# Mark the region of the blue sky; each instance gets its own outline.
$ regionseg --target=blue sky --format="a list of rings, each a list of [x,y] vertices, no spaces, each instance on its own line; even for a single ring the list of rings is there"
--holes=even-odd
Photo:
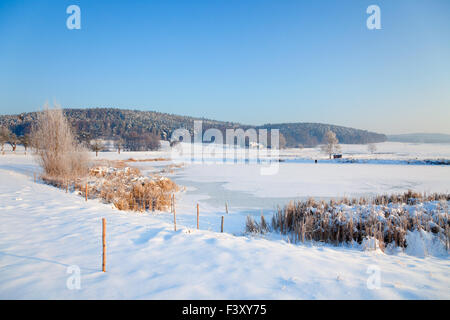
[[[39,110],[46,101],[57,101],[64,107],[116,107],[158,111],[254,124],[289,122],[317,122],[337,124],[387,133],[436,132],[450,133],[450,1],[416,0],[377,1],[354,0],[326,1],[249,0],[161,1],[40,1],[36,0],[18,1],[0,0],[0,114],[8,114]],[[366,26],[366,7],[376,3],[381,9],[381,30],[368,30]],[[81,30],[70,30],[66,28],[67,8],[71,3],[81,7]]]

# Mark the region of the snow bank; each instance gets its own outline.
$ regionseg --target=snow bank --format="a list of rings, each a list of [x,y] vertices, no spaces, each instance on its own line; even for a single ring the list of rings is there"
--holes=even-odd
[[[429,255],[422,259],[401,253],[393,255],[375,254],[355,248],[310,244],[300,245],[289,244],[283,237],[278,240],[237,236],[228,233],[231,227],[244,229],[246,213],[233,206],[225,220],[225,234],[217,233],[220,216],[224,214],[223,201],[220,207],[206,204],[207,198],[219,196],[200,189],[181,195],[177,202],[177,232],[173,231],[172,216],[168,214],[122,212],[95,200],[86,201],[77,195],[45,185],[33,182],[33,173],[39,170],[29,156],[8,155],[0,157],[0,299],[450,299],[450,263],[448,257]],[[282,194],[297,195],[294,190],[299,187],[299,194],[308,194],[307,182],[319,182],[310,186],[310,191],[320,191],[320,187],[327,187],[324,173],[338,171],[339,167],[323,171],[303,168],[284,171],[269,184],[237,166],[231,172],[231,181],[222,172],[189,170],[182,170],[185,179],[210,179],[214,182],[225,181],[240,190],[245,190],[256,194],[273,196],[281,187]],[[358,192],[361,187],[363,192],[409,187],[413,185],[448,186],[448,171],[442,170],[434,173],[405,171],[401,176],[392,170],[372,172],[362,167],[355,171],[331,175],[329,193]],[[101,273],[101,220],[104,216],[107,220],[107,273]],[[67,286],[69,266],[80,267],[81,290],[72,290]],[[121,159],[135,158],[164,157],[164,152],[135,154],[121,153]],[[371,270],[379,270],[380,286],[375,288],[367,286]],[[195,230],[195,204],[200,201],[201,230]],[[114,159],[117,154],[108,152],[107,157]],[[259,214],[261,209],[257,205],[252,209]],[[223,172],[223,166],[214,168]]]
[[[406,236],[406,240],[407,246],[404,252],[410,255],[422,258],[429,256],[435,256],[448,257],[445,242],[437,236],[429,232],[422,230],[416,230],[414,231],[408,231]]]

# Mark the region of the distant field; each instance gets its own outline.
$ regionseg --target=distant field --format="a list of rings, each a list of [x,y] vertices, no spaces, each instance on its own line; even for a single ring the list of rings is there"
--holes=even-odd
[[[414,134],[409,134],[391,135],[387,135],[388,141],[399,142],[425,143],[450,143],[450,135],[448,134],[433,134],[418,133]]]

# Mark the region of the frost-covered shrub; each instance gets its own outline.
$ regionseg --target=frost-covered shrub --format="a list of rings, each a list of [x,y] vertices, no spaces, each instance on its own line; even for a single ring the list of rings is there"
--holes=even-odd
[[[59,108],[50,109],[46,106],[45,110],[37,115],[37,121],[32,130],[31,140],[32,145],[36,152],[37,159],[43,170],[45,178],[50,180],[54,179],[59,180],[84,176],[87,174],[89,159],[88,154],[84,148],[75,140],[70,126],[61,109]]]

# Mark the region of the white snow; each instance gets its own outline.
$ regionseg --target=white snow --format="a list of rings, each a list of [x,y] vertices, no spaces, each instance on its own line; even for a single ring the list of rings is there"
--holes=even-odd
[[[31,156],[19,153],[0,156],[0,299],[311,299],[450,299],[450,262],[446,253],[433,254],[427,235],[409,234],[411,246],[407,251],[385,254],[378,251],[362,251],[360,247],[337,247],[315,243],[292,244],[276,234],[260,237],[243,235],[246,214],[259,215],[262,208],[268,219],[277,200],[309,196],[335,196],[397,192],[408,190],[449,192],[450,168],[446,166],[412,166],[404,165],[280,163],[280,172],[272,176],[260,176],[257,165],[191,164],[177,170],[169,176],[188,187],[186,191],[177,195],[177,232],[173,232],[172,217],[169,213],[136,213],[119,211],[96,200],[85,202],[82,197],[33,181],[33,175],[38,169]],[[165,150],[157,152],[128,153],[100,152],[99,159],[129,159],[165,158],[170,154]],[[101,217],[107,218],[107,273],[101,273]],[[79,266],[81,273],[81,290],[69,290],[66,284],[70,276],[67,271],[71,265]],[[163,167],[170,161],[134,163],[144,171]],[[196,230],[195,203],[200,203],[200,230]],[[444,146],[434,147],[440,158],[450,159]],[[221,215],[225,215],[225,233],[219,233]],[[380,286],[374,289],[371,281],[379,274]],[[432,157],[425,145],[422,152],[425,158]],[[229,215],[224,214],[225,201],[229,202]],[[405,159],[414,159],[412,150]],[[398,159],[401,155],[390,155]]]
[[[416,229],[414,232],[408,231],[406,236],[406,240],[408,245],[405,251],[406,254],[423,258],[431,255],[438,256],[446,256],[446,249],[444,245],[435,237],[430,233],[423,230],[417,231]]]

